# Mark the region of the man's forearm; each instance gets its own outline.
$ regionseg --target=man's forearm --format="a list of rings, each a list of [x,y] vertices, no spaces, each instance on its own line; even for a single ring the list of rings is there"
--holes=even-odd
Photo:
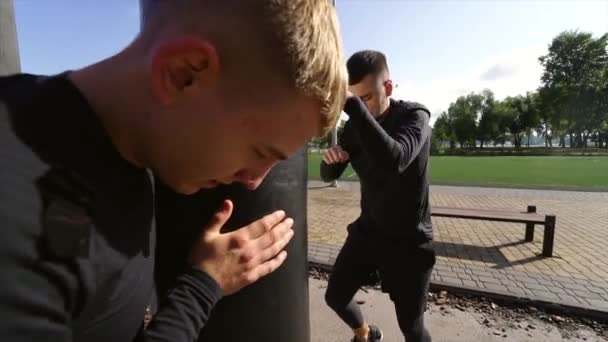
[[[420,122],[415,121],[411,123],[407,123],[397,128],[396,132],[394,137],[388,134],[369,112],[364,104],[359,98],[352,97],[347,100],[345,107],[345,111],[349,116],[355,132],[359,135],[359,139],[362,143],[362,147],[374,164],[386,170],[395,170],[401,173],[411,162],[416,157],[427,138],[429,133],[424,121]]]
[[[331,182],[339,178],[342,174],[346,168],[348,164],[348,162],[339,163],[335,164],[328,164],[324,162],[326,161],[321,161],[320,169],[320,173],[321,179],[325,182]]]
[[[162,303],[159,311],[145,331],[137,338],[135,342],[193,342],[197,341],[200,332],[207,322],[213,308],[223,295],[222,291],[214,280],[207,274],[197,270],[191,270],[190,272],[179,277],[176,285],[169,293]]]

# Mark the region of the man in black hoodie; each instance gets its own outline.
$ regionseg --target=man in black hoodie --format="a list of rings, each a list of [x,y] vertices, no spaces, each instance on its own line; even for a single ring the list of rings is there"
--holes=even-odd
[[[347,100],[345,111],[349,116],[338,145],[326,151],[321,166],[321,175],[324,181],[337,180],[350,162],[359,177],[361,189],[361,216],[348,227],[349,235],[336,261],[326,294],[326,302],[353,330],[355,334],[353,341],[382,341],[382,331],[376,326],[368,325],[353,298],[358,289],[370,279],[370,274],[379,274],[383,290],[388,293],[395,306],[400,327],[407,342],[430,342],[431,338],[423,323],[423,316],[432,268],[435,262],[435,254],[431,245],[432,237],[429,196],[428,174],[431,129],[429,125],[430,113],[425,107],[417,103],[397,101],[390,98],[393,89],[385,56],[381,52],[368,50],[355,53],[347,62],[350,90],[355,96]]]

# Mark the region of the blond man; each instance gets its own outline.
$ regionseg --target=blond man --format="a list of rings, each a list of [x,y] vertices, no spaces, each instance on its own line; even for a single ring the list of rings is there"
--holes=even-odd
[[[163,298],[156,298],[154,286],[155,237],[153,181],[161,181],[180,193],[189,194],[224,183],[239,182],[254,190],[273,166],[299,149],[311,136],[322,134],[334,124],[344,102],[347,79],[336,14],[327,0],[143,0],[143,29],[131,44],[115,55],[82,69],[51,76],[21,74],[0,78],[0,140],[2,148],[0,163],[0,215],[3,225],[0,235],[0,267],[5,275],[0,282],[0,336],[7,341],[195,341],[217,301],[279,268],[287,256],[283,249],[291,238],[293,221],[280,210],[229,234],[219,233],[232,212],[232,202],[226,201],[206,227],[201,227],[201,240],[191,250],[191,267],[178,279],[174,288]]]

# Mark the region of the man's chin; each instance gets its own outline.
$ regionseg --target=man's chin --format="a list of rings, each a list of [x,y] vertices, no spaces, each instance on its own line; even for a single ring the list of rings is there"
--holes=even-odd
[[[200,191],[201,190],[207,189],[211,189],[216,187],[220,184],[216,182],[206,182],[200,185],[194,186],[190,185],[182,184],[173,188],[174,191],[180,194],[185,195],[193,195]]]
[[[175,191],[176,192],[182,195],[193,195],[197,193],[200,189],[196,188],[188,187],[178,187],[180,188],[174,189]]]
[[[221,185],[228,185],[233,183],[221,182],[217,180],[210,180],[198,184],[197,187],[190,186],[186,185],[183,185],[173,190],[181,194],[187,195],[191,195],[196,193],[201,190],[209,189],[213,189],[218,187]],[[243,186],[249,190],[255,190],[258,186],[258,184],[253,183],[251,184],[243,184]]]
[[[204,182],[200,185],[200,189],[212,189],[218,187],[221,183],[215,180],[212,180]]]

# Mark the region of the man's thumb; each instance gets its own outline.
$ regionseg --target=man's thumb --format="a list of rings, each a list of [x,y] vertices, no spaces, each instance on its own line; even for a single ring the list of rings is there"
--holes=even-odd
[[[211,219],[206,230],[206,233],[219,234],[221,229],[226,223],[231,216],[233,209],[233,205],[232,201],[228,200],[224,200],[221,206],[215,213]]]

